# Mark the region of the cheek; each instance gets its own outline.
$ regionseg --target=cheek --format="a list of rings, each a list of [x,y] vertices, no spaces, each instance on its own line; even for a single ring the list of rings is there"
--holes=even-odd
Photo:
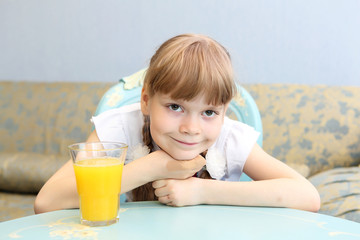
[[[156,114],[150,116],[150,128],[151,132],[155,134],[168,132],[170,130],[172,123],[164,114]]]
[[[222,127],[222,123],[224,122],[220,121],[217,121],[217,122],[209,124],[208,128],[207,126],[207,131],[206,131],[208,138],[213,140],[217,139],[217,138],[220,134]]]

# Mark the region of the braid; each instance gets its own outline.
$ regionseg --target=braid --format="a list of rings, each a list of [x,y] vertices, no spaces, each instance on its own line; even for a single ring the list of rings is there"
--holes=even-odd
[[[139,187],[132,190],[133,200],[134,201],[150,201],[157,200],[157,198],[154,192],[151,181]],[[150,131],[150,120],[149,116],[144,116],[144,125],[142,131],[143,129],[142,135],[143,133],[143,141],[146,146],[150,149],[150,152],[152,152],[154,148]]]
[[[213,179],[210,175],[208,171],[207,170],[203,170],[205,171],[202,171],[199,177],[199,178],[206,179]]]
[[[205,168],[198,177],[204,179],[212,179],[212,178],[209,173]],[[202,153],[200,155],[205,158],[207,153],[207,150]]]
[[[143,142],[150,150],[150,152],[152,152],[154,148],[152,141],[152,138],[150,130],[150,117],[148,116],[144,116],[144,124],[142,130],[143,138]]]

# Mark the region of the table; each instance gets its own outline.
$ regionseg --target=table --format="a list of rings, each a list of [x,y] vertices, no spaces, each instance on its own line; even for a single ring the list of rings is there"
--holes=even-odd
[[[104,227],[88,227],[79,224],[79,209],[63,210],[25,217],[0,223],[0,239],[90,239],[106,240],[119,239],[169,239],[173,240],[196,239],[264,239],[268,240],[291,239],[309,240],[314,239],[360,239],[360,224],[355,222],[320,214],[291,209],[282,208],[248,207],[209,205],[204,205],[184,207],[169,207],[156,202],[138,202],[121,204],[120,219],[118,223]]]

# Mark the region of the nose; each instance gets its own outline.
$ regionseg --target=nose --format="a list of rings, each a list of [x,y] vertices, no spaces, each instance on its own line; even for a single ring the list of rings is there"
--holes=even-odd
[[[200,122],[199,122],[200,120],[194,116],[189,115],[185,117],[184,117],[180,124],[179,129],[180,132],[186,134],[191,135],[195,135],[200,133],[201,129]]]

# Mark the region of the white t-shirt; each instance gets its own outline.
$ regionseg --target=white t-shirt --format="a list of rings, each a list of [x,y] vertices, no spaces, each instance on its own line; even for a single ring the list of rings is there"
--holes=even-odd
[[[212,177],[219,180],[234,181],[238,181],[242,173],[245,162],[260,134],[251,127],[241,122],[232,120],[226,117],[219,136],[215,143],[209,148],[206,157],[206,164],[207,170]],[[99,115],[92,118],[98,136],[100,141],[109,141],[122,142],[128,144],[128,152],[125,163],[132,162],[134,154],[131,152],[144,145],[142,141],[142,128],[144,121],[142,112],[141,112],[139,103],[135,103],[127,106],[106,111]]]

